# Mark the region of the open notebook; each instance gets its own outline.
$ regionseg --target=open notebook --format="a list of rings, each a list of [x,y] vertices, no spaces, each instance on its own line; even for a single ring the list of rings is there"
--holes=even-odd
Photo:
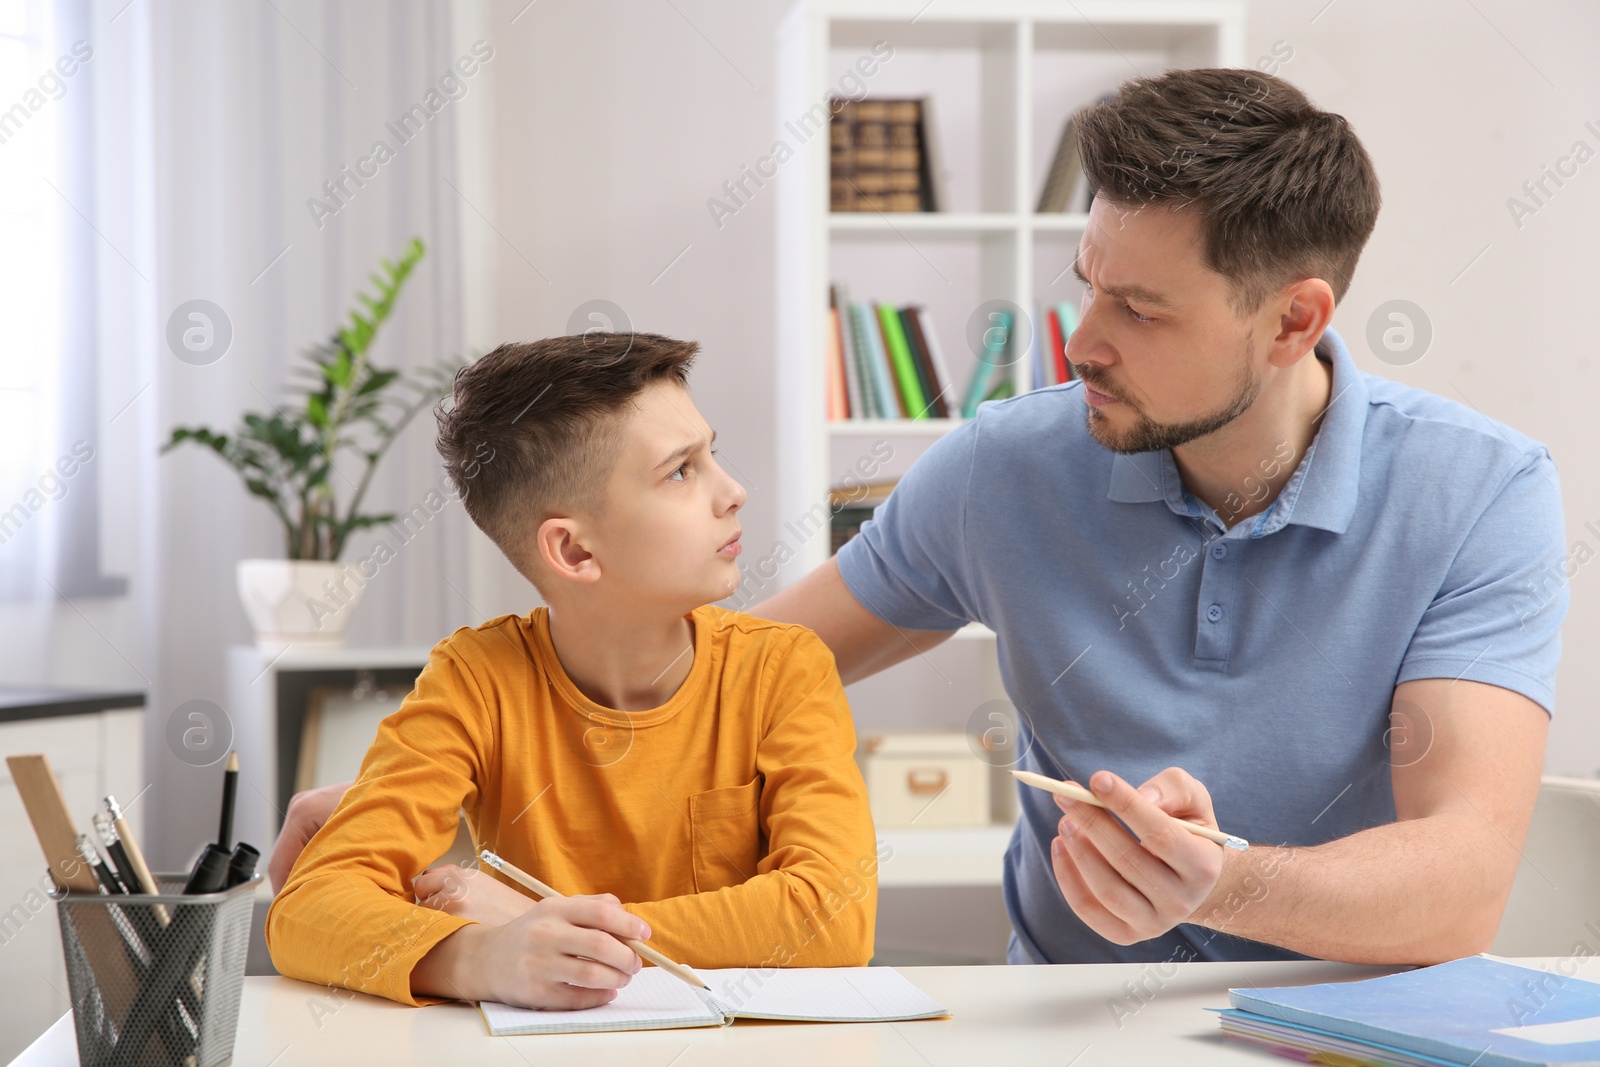
[[[696,971],[710,987],[710,992],[695,989],[659,968],[648,967],[638,972],[609,1005],[582,1010],[554,1011],[528,1009],[484,1001],[479,1006],[492,1036],[717,1026],[731,1024],[736,1018],[812,1022],[881,1022],[942,1017],[949,1013],[891,967],[772,969],[765,973],[756,968],[704,969]]]

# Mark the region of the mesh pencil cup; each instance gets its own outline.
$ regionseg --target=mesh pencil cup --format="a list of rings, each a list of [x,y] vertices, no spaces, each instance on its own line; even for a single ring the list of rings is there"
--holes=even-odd
[[[57,904],[81,1067],[142,1067],[147,1064],[211,1067],[231,1062],[237,1027],[254,897],[261,875],[222,892],[184,896],[185,873],[154,874],[158,895],[106,895],[66,894]]]

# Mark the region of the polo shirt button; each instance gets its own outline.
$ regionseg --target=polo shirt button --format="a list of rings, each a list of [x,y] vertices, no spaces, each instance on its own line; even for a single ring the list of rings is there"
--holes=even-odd
[[[1214,623],[1222,619],[1224,612],[1222,607],[1217,604],[1212,604],[1207,610],[1207,616],[1208,620]]]
[[[1211,554],[1214,559],[1221,560],[1227,555],[1227,547],[1219,543],[1212,547]]]

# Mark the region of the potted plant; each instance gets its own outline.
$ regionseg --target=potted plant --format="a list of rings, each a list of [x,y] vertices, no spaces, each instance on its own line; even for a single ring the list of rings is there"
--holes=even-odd
[[[377,294],[357,293],[360,304],[326,343],[307,352],[307,363],[294,369],[309,380],[290,385],[303,401],[298,408],[281,407],[269,414],[247,412],[231,437],[204,427],[175,427],[163,453],[189,441],[210,449],[238,472],[249,493],[267,502],[283,527],[285,559],[241,559],[237,573],[239,593],[260,645],[275,647],[290,643],[338,647],[365,580],[350,581],[339,561],[353,533],[394,520],[394,514],[364,514],[360,509],[377,465],[402,430],[418,412],[449,392],[460,362],[444,362],[410,377],[372,363],[369,352],[412,270],[425,253],[423,242],[414,237],[397,262],[381,261],[381,272],[369,275]],[[334,464],[342,455],[359,461],[361,473],[342,508],[333,481],[348,482],[349,465],[336,474]]]

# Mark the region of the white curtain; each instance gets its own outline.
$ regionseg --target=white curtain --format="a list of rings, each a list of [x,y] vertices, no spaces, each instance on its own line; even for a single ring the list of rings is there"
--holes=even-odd
[[[28,231],[0,246],[5,300],[40,303],[28,337],[6,336],[0,376],[0,508],[62,452],[61,429],[84,404],[100,484],[90,528],[103,576],[128,582],[55,591],[0,608],[11,650],[0,654],[0,682],[134,686],[148,691],[146,847],[160,863],[182,863],[215,815],[190,802],[216,775],[173,758],[164,740],[170,713],[190,699],[226,704],[226,648],[252,639],[235,591],[235,565],[240,558],[282,556],[283,537],[272,514],[218,458],[191,446],[157,456],[174,425],[203,425],[231,434],[241,414],[293,403],[290,369],[342,322],[381,256],[396,257],[414,235],[428,247],[372,353],[373,362],[399,370],[466,355],[460,226],[491,205],[462,171],[462,133],[485,103],[494,43],[472,27],[474,5],[296,0],[219,4],[193,0],[28,0],[25,14],[58,21],[75,9],[92,56],[68,81],[65,95],[30,118],[23,135],[46,132],[40,120],[64,121],[73,100],[84,104],[82,152],[54,193],[36,177],[12,176],[14,142],[0,145],[7,199],[37,214],[0,224]],[[456,627],[481,621],[469,601],[469,523],[458,504],[446,508],[370,582],[349,629],[349,644],[429,646]],[[440,484],[431,415],[424,413],[395,442],[368,493],[364,510],[405,512]],[[196,299],[219,307],[233,334],[226,354],[207,364],[179,359],[166,340],[172,313]],[[19,98],[14,69],[33,82],[73,41],[12,30],[19,16],[0,2],[0,64],[7,76],[0,109]],[[73,535],[39,520],[77,518],[51,503],[27,524],[41,533],[27,556],[0,544],[0,577],[48,574],[45,534]],[[40,136],[25,161],[44,169],[59,145]],[[69,354],[74,328],[93,359],[74,376]],[[377,533],[354,539],[344,558],[364,556]],[[360,472],[353,464],[335,480],[341,494]],[[48,298],[66,307],[55,319],[41,309]],[[10,185],[41,185],[12,199]],[[47,280],[76,266],[64,285]],[[21,330],[6,313],[0,331]]]
[[[81,367],[90,350],[84,318],[69,296],[82,291],[93,259],[92,233],[75,211],[86,200],[88,171],[84,150],[88,138],[90,109],[82,73],[93,52],[82,37],[82,3],[0,2],[0,601],[11,618],[39,618],[53,600],[52,586],[71,585],[71,592],[90,592],[89,582],[68,582],[81,576],[65,556],[82,504],[95,499],[94,447],[84,440],[88,393],[62,389],[64,378]]]

